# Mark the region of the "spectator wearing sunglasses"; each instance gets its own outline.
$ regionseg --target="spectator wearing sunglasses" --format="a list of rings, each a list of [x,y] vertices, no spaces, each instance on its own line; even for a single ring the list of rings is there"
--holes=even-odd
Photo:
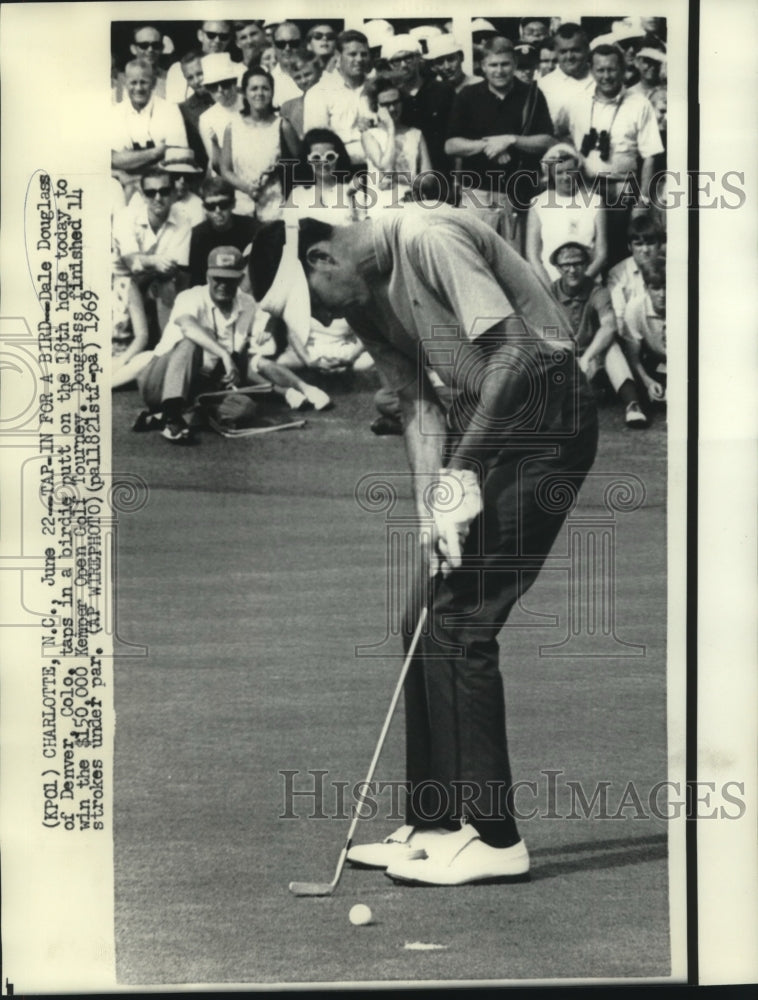
[[[322,74],[322,62],[315,52],[305,50],[297,54],[292,63],[291,74],[293,79],[301,91],[300,96],[284,102],[280,109],[282,116],[290,122],[301,140],[305,133],[304,123],[304,110],[305,94],[320,81]]]
[[[377,125],[361,134],[369,171],[369,188],[366,193],[367,198],[380,209],[397,206],[410,191],[415,179],[419,174],[431,171],[431,162],[426,143],[420,129],[406,125],[403,114],[404,98],[396,84],[389,77],[379,77],[369,85],[368,94],[370,108],[376,116]]]
[[[192,228],[189,251],[189,286],[205,284],[207,259],[212,249],[221,246],[233,246],[243,252],[250,245],[258,227],[256,220],[233,212],[235,196],[234,188],[221,177],[210,177],[204,181],[200,191],[205,217],[204,221]]]
[[[124,76],[128,99],[113,107],[113,127],[111,143],[112,174],[121,182],[127,201],[137,188],[140,176],[162,160],[167,146],[187,146],[186,132],[181,114],[176,106],[154,95],[155,77],[153,65],[145,59],[136,59],[126,64]]]
[[[202,55],[226,52],[229,48],[232,40],[232,25],[230,21],[207,20],[202,22],[197,31],[197,38],[199,42]],[[168,71],[166,85],[166,99],[178,104],[186,100],[191,94],[191,90],[185,78],[180,61],[173,64]]]
[[[323,71],[328,72],[333,70],[337,64],[336,47],[337,34],[332,26],[326,23],[322,23],[311,26],[306,36],[306,49],[318,56]]]
[[[343,32],[337,37],[336,46],[339,56],[336,71],[323,76],[319,84],[307,92],[304,104],[304,125],[306,132],[316,128],[329,129],[341,138],[346,148],[353,167],[365,165],[365,155],[361,141],[361,133],[369,126],[371,114],[366,94],[366,80],[371,65],[367,38],[361,31],[349,30]]]
[[[204,85],[215,105],[201,115],[199,121],[199,132],[211,166],[216,173],[220,172],[221,151],[225,129],[242,107],[242,100],[238,87],[238,76],[241,65],[233,63],[227,52],[205,56],[202,61]]]
[[[155,81],[153,92],[158,97],[165,98],[166,90],[166,72],[161,65],[161,57],[163,53],[164,43],[162,33],[153,25],[143,25],[133,27],[131,42],[129,48],[131,56],[135,59],[141,59],[150,64],[153,70]],[[113,87],[113,103],[120,103],[127,98],[127,91],[124,71],[116,75]]]
[[[309,179],[305,183],[296,185],[292,190],[287,201],[287,208],[289,216],[318,218],[333,225],[346,224],[357,219],[354,201],[355,193],[353,185],[349,180],[351,165],[349,156],[342,141],[337,134],[327,129],[317,128],[307,131],[303,140],[301,175]]]
[[[285,101],[299,97],[300,91],[291,74],[296,56],[303,50],[302,35],[300,29],[293,21],[283,21],[275,29],[272,40],[275,51],[277,63],[271,73],[274,87],[273,102],[276,107],[280,107]]]

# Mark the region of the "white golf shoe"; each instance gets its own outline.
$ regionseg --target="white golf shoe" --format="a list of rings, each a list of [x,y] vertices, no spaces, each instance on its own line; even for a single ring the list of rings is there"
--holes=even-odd
[[[418,859],[425,859],[436,850],[436,845],[447,837],[455,835],[455,831],[440,829],[419,830],[410,825],[404,825],[380,842],[352,846],[347,855],[347,860],[353,867],[385,869],[391,864]]]
[[[422,859],[399,858],[388,865],[385,874],[395,882],[420,886],[455,886],[469,884],[490,884],[506,882],[525,881],[529,879],[529,855],[523,840],[508,848],[495,848],[484,843],[472,825],[468,824],[437,843],[432,856]]]

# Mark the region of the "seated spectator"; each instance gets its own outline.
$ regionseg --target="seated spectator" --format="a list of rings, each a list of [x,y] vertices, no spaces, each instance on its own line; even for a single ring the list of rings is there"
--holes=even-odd
[[[397,86],[390,78],[379,77],[369,85],[367,93],[371,110],[377,117],[378,125],[363,132],[362,141],[368,167],[366,198],[366,207],[384,208],[398,205],[410,191],[415,178],[420,174],[431,171],[431,162],[424,138],[420,130],[408,126],[403,120],[404,98]]]
[[[520,170],[536,174],[540,158],[553,143],[552,134],[553,128],[545,99],[539,88],[528,86],[515,78],[516,63],[512,43],[500,35],[484,42],[481,67],[486,79],[479,84],[465,88],[456,95],[447,127],[448,137],[445,148],[449,155],[462,158],[461,166],[466,175],[466,186],[461,194],[461,205],[503,213],[504,228],[498,230],[518,252],[522,252],[524,217],[535,191],[528,174],[519,173],[519,184],[509,182]]]
[[[162,34],[154,25],[137,24],[133,29],[130,50],[133,59],[142,59],[152,67],[155,81],[153,91],[155,97],[166,98],[166,72],[161,65],[161,58],[164,47],[164,42]],[[126,83],[125,73],[121,73],[116,76],[113,88],[113,99],[117,103],[125,100],[128,94]]]
[[[197,38],[200,44],[201,55],[205,56],[211,54],[224,53],[229,49],[232,39],[232,22],[208,20],[201,23],[197,30]],[[166,84],[166,95],[168,100],[177,104],[184,102],[191,96],[191,88],[182,69],[181,61],[174,63],[169,67]]]
[[[631,254],[609,270],[607,285],[610,292],[620,334],[624,336],[624,317],[628,303],[633,298],[644,294],[643,268],[649,265],[660,253],[663,243],[663,231],[650,213],[631,218],[628,231],[628,248]]]
[[[464,55],[462,47],[451,35],[445,34],[429,39],[426,52],[423,57],[431,71],[439,81],[448,85],[457,93],[465,87],[480,82],[480,78],[472,75],[466,74],[463,69],[463,61]]]
[[[370,112],[365,87],[370,63],[368,43],[365,35],[358,31],[350,30],[341,33],[336,40],[338,59],[335,71],[322,77],[321,81],[307,92],[304,103],[304,127],[307,132],[315,128],[325,128],[337,134],[344,144],[353,166],[364,166],[365,156],[361,142],[361,134],[369,125]]]
[[[539,53],[538,72],[538,78],[540,79],[553,71],[558,66],[558,59],[556,49],[556,40],[553,38],[548,38],[539,43],[538,49]]]
[[[291,73],[293,79],[302,92],[299,97],[288,100],[281,105],[280,112],[283,117],[291,123],[299,138],[302,139],[304,134],[304,108],[305,94],[320,81],[322,74],[322,62],[315,53],[306,50],[294,57],[291,66]]]
[[[660,254],[642,267],[644,293],[633,296],[627,305],[624,315],[624,343],[632,369],[642,384],[651,403],[664,403],[666,398],[666,279],[665,256]]]
[[[243,256],[235,246],[221,246],[212,251],[207,262],[207,284],[189,289],[178,296],[168,323],[149,363],[139,375],[138,384],[149,413],[161,413],[164,423],[163,436],[172,443],[186,443],[190,438],[190,429],[184,415],[200,393],[217,389],[271,382],[292,409],[299,409],[309,404],[321,409],[331,404],[327,393],[307,384],[283,366],[271,361],[276,344],[263,323],[255,321],[258,310],[253,298],[239,289],[244,270]]]
[[[235,21],[234,26],[236,47],[240,52],[245,69],[255,65],[259,65],[263,52],[269,47],[270,43],[261,25],[255,21],[250,20],[246,21]]]
[[[127,64],[125,71],[125,82],[128,98],[113,107],[113,126],[111,144],[111,156],[112,172],[122,184],[127,200],[138,186],[140,177],[163,159],[167,146],[187,146],[187,138],[181,114],[177,107],[154,95],[155,73],[152,64],[146,60],[136,59]]]
[[[337,33],[332,25],[325,23],[320,23],[312,26],[308,31],[306,37],[306,50],[311,52],[318,58],[322,72],[330,72],[334,69],[338,59],[336,52]]]
[[[514,51],[516,59],[516,67],[514,73],[515,78],[530,86],[534,80],[538,62],[538,53],[536,48],[524,43],[514,46]]]
[[[115,275],[132,277],[141,292],[148,317],[154,312],[156,322],[152,323],[151,340],[163,329],[178,291],[185,287],[191,228],[171,213],[175,196],[174,187],[169,175],[161,171],[155,170],[139,178],[143,197],[129,204],[114,216],[112,231]]]
[[[585,194],[576,182],[581,174],[581,157],[571,145],[564,143],[553,146],[546,153],[542,161],[547,186],[545,191],[533,200],[527,216],[526,233],[526,258],[547,286],[560,276],[557,270],[550,262],[553,253],[560,246],[572,240],[587,246],[592,254],[584,273],[588,278],[596,279],[604,267],[606,256],[605,216],[599,194]]]
[[[304,137],[302,153],[305,163],[302,172],[305,177],[309,175],[311,183],[298,184],[292,188],[287,201],[287,210],[298,218],[311,217],[333,224],[347,224],[358,219],[355,201],[355,186],[349,179],[351,163],[343,142],[337,134],[327,129],[316,128],[308,131]]]
[[[174,185],[174,199],[171,213],[180,223],[184,223],[191,228],[205,220],[202,201],[197,192],[203,171],[196,165],[193,151],[188,147],[169,147],[163,160],[159,165],[159,169],[171,177]]]
[[[179,104],[179,109],[183,119],[187,135],[188,144],[193,151],[198,165],[204,172],[207,168],[209,160],[207,151],[200,135],[199,126],[199,117],[214,105],[214,101],[204,86],[201,54],[197,51],[193,51],[184,56],[180,63],[185,78],[192,92],[188,98]]]
[[[418,41],[410,35],[394,35],[382,46],[382,57],[388,61],[391,78],[403,96],[404,121],[407,126],[419,129],[424,138],[433,169],[448,175],[451,166],[445,149],[446,127],[455,93],[452,87],[433,78],[422,76],[421,46]],[[464,88],[459,97],[472,88]]]
[[[603,286],[599,285],[586,275],[586,268],[590,258],[590,249],[581,243],[570,241],[555,250],[550,260],[562,275],[550,286],[553,297],[563,308],[570,322],[577,353],[579,366],[591,382],[595,381],[604,369],[612,386],[625,408],[625,419],[628,428],[641,429],[647,426],[647,419],[641,410],[634,381],[617,339],[617,324],[609,293]]]
[[[215,104],[199,117],[199,131],[211,167],[216,173],[220,173],[221,155],[224,135],[226,128],[242,108],[242,99],[238,89],[238,81],[239,65],[233,63],[227,53],[205,56],[202,62],[204,85]]]
[[[281,160],[298,160],[300,143],[294,128],[273,109],[273,79],[265,70],[253,67],[245,72],[241,82],[242,108],[231,120],[224,133],[220,170],[221,174],[237,191],[236,209],[240,215],[255,215],[255,204],[264,178],[275,169]]]
[[[189,250],[189,283],[191,287],[204,284],[206,280],[207,263],[210,252],[218,246],[234,246],[242,252],[250,245],[257,229],[256,221],[249,217],[233,213],[235,193],[233,187],[222,178],[212,177],[204,181],[201,190],[205,219],[192,229]]]

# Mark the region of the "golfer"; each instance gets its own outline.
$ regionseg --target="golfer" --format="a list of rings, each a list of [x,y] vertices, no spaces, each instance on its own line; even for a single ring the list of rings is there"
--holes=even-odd
[[[528,265],[496,233],[463,210],[444,207],[432,211],[413,206],[369,221],[337,227],[305,218],[294,228],[278,221],[262,228],[255,240],[250,261],[252,290],[260,305],[292,327],[307,323],[311,312],[324,323],[342,315],[365,344],[385,380],[398,393],[420,527],[430,538],[432,555],[420,571],[419,587],[428,593],[430,627],[422,636],[405,685],[408,799],[405,825],[381,843],[354,846],[347,857],[353,865],[383,869],[394,881],[422,885],[455,885],[527,878],[530,858],[514,821],[497,637],[515,603],[534,582],[594,460],[597,441],[596,416],[584,377],[575,361],[567,319]],[[430,370],[445,384],[446,410],[429,379]],[[412,635],[415,621],[405,622],[404,635]]]

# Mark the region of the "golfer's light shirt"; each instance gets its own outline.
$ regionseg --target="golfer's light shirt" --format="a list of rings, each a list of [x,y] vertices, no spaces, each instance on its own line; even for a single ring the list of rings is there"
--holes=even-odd
[[[136,110],[128,99],[113,106],[111,150],[118,151],[153,148],[162,142],[169,146],[187,147],[187,136],[181,113],[177,106],[153,95],[144,109]]]
[[[155,356],[166,354],[184,338],[177,321],[180,317],[189,316],[213,336],[218,343],[232,354],[246,351],[252,356],[272,356],[277,348],[272,337],[265,328],[265,323],[256,323],[257,306],[252,296],[238,290],[229,316],[225,316],[211,299],[208,284],[188,289],[177,295],[172,311],[161,338],[155,349]],[[218,356],[204,350],[202,370],[206,374],[210,374],[220,362]]]
[[[380,216],[373,222],[377,275],[369,278],[373,298],[368,307],[355,307],[345,313],[350,325],[361,337],[371,354],[392,368],[392,355],[398,351],[418,364],[418,343],[424,344],[425,363],[449,385],[453,373],[443,341],[460,336],[472,341],[514,313],[542,341],[546,355],[573,345],[568,319],[543,286],[531,267],[489,227],[461,210],[440,208],[432,211],[410,208]],[[399,390],[407,381],[407,367],[402,371],[391,387]],[[439,340],[439,350],[435,350],[435,335]]]

